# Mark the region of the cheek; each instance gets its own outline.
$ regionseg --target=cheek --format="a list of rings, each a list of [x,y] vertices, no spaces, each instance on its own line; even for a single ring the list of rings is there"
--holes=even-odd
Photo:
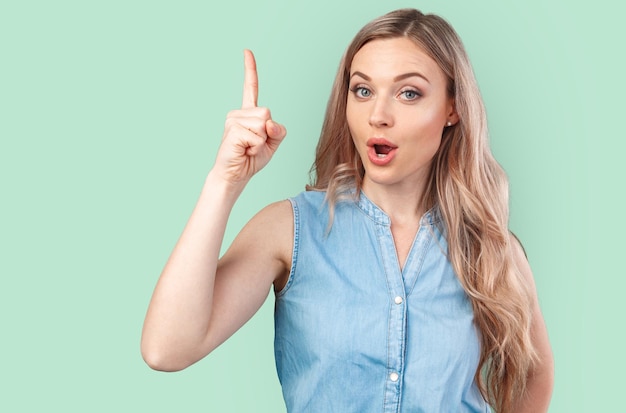
[[[365,129],[367,126],[367,122],[364,122],[360,115],[358,111],[351,111],[347,108],[346,115],[346,122],[353,142],[358,152],[363,144],[363,141],[368,134]]]
[[[424,112],[417,116],[413,115],[411,119],[404,126],[405,136],[409,137],[413,144],[418,146],[421,153],[428,157],[434,154],[439,148],[443,132],[443,121],[437,113],[431,112]]]
[[[441,110],[425,110],[418,113],[414,112],[405,116],[406,121],[405,125],[408,130],[413,130],[424,139],[432,140],[433,139],[440,139],[442,135],[446,117]]]
[[[424,110],[419,113],[419,116],[415,116],[414,118],[417,125],[416,126],[421,128],[432,129],[439,128],[439,126],[443,126],[443,120],[442,120],[445,116],[442,111],[436,108],[429,108],[426,110]]]
[[[346,121],[350,130],[352,134],[359,123],[358,120],[358,115],[354,107],[355,106],[350,103],[350,100],[348,100],[346,108]]]
[[[357,149],[358,151],[358,146],[356,142],[355,141],[356,132],[355,128],[358,124],[354,116],[354,114],[350,107],[351,106],[349,102],[348,103],[346,109],[346,123],[348,127],[348,129],[353,144]]]

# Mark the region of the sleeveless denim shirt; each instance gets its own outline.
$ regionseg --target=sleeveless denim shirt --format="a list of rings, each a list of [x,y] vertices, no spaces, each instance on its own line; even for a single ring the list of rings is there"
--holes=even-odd
[[[473,322],[472,306],[446,256],[447,244],[442,232],[440,216],[434,208],[424,215],[403,269],[400,268],[390,227],[390,218],[363,194],[355,201],[337,202],[332,228],[328,231],[328,209],[324,199],[325,193],[309,191],[291,199],[294,216],[294,241],[291,273],[285,287],[276,293],[275,316],[275,360],[288,413],[384,413],[491,412],[480,394],[474,379],[480,352],[479,334]]]

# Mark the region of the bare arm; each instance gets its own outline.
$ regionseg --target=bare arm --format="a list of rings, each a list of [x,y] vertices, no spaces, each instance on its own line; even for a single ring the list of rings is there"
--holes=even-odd
[[[228,218],[234,204],[251,177],[266,165],[286,134],[285,128],[272,120],[269,110],[257,107],[258,83],[255,60],[251,52],[245,51],[245,77],[242,109],[231,112],[227,117],[224,134],[214,167],[208,175],[196,206],[161,275],[153,294],[144,323],[141,344],[142,356],[152,368],[169,371],[180,370],[204,357],[245,323],[263,303],[273,282],[288,271],[292,229],[291,210],[287,201],[270,206],[262,211],[246,225],[222,260],[218,259]],[[259,242],[271,235],[274,242]]]
[[[518,241],[513,236],[511,240],[515,253],[516,262],[530,288],[533,293],[533,316],[531,328],[532,339],[539,358],[538,362],[528,378],[526,391],[524,397],[512,411],[516,413],[537,413],[548,412],[550,402],[552,394],[554,378],[554,361],[546,327],[535,292],[536,290],[534,281],[530,267],[523,250]]]

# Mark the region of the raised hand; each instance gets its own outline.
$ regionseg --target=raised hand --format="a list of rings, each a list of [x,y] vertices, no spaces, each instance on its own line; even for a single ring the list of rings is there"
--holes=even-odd
[[[268,108],[257,107],[258,93],[258,78],[255,59],[251,51],[244,50],[244,80],[242,104],[241,109],[231,111],[227,116],[223,138],[217,157],[215,166],[216,170],[224,179],[233,184],[245,184],[252,176],[266,165],[286,135],[286,130],[284,126],[274,121]]]

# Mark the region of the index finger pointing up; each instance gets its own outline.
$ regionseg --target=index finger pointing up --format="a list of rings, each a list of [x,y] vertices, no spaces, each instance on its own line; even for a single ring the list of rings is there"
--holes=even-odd
[[[258,77],[256,67],[256,62],[253,53],[247,49],[244,52],[244,83],[243,90],[242,109],[247,109],[257,107],[258,91]]]

